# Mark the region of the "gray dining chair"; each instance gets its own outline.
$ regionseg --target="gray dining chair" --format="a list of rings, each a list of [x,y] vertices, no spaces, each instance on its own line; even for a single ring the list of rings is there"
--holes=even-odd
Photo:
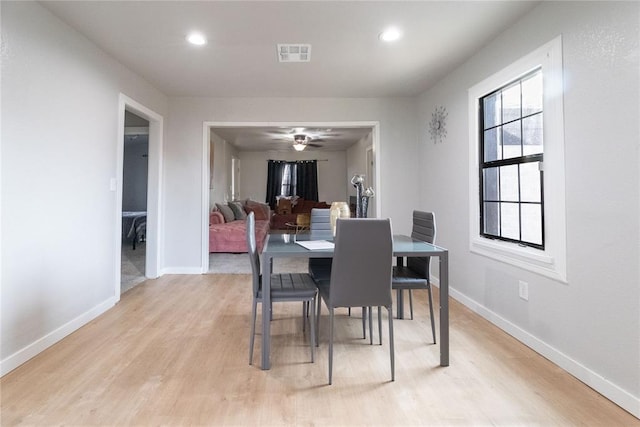
[[[311,313],[310,326],[310,333],[311,361],[314,362],[316,337],[315,339],[316,325],[315,319],[316,309],[317,288],[311,276],[306,273],[282,273],[271,275],[271,290],[270,295],[272,303],[303,301],[303,313],[310,309]],[[251,333],[249,353],[249,364],[252,365],[257,311],[257,304],[263,302],[262,281],[259,256],[257,249],[255,234],[255,215],[251,211],[246,220],[246,237],[249,257],[252,270],[252,288],[253,292],[252,315]],[[303,315],[303,331],[307,316]],[[262,310],[270,310],[273,308],[263,306]]]
[[[329,280],[331,274],[332,258],[310,258],[308,264],[308,270],[310,275],[317,281]],[[310,220],[310,231],[313,235],[314,232],[331,232],[330,215],[330,209],[313,208],[311,211]]]
[[[392,258],[393,248],[390,219],[338,219],[337,222],[333,263],[330,280],[319,282],[318,317],[320,312],[320,299],[324,300],[330,315],[329,368],[329,384],[332,384],[334,328],[334,309],[340,307],[384,307],[388,310],[391,372],[391,380],[395,380],[393,325],[393,313],[391,289]]]
[[[316,282],[329,280],[331,274],[332,258],[310,258],[308,262],[308,268],[309,274],[313,277]],[[331,232],[330,213],[330,209],[317,208],[313,208],[310,217],[310,232]],[[366,337],[366,329],[364,320],[366,316],[365,310],[363,307],[363,336]],[[348,308],[348,314],[351,315],[351,308]]]
[[[407,289],[409,293],[410,311],[411,319],[413,319],[413,307],[412,290],[425,289],[428,291],[428,298],[433,342],[436,343],[436,338],[433,305],[432,293],[430,281],[430,257],[407,257],[406,265],[398,265],[393,268],[392,288],[396,290],[400,300],[400,293]],[[413,222],[411,238],[433,244],[436,236],[436,224],[434,212],[426,212],[414,210],[413,213]]]

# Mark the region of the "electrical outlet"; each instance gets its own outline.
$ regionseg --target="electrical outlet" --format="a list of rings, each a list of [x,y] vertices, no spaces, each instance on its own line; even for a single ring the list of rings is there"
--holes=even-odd
[[[528,287],[528,283],[523,281],[519,281],[519,297],[524,300],[528,301],[529,297]]]

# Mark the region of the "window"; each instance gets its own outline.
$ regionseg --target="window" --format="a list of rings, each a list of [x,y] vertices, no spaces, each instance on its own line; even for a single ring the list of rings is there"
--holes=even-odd
[[[543,103],[542,70],[538,69],[533,72],[506,85],[479,99],[480,145],[479,153],[480,207],[480,233],[483,237],[513,242],[523,245],[544,249],[544,210],[542,169],[543,153]]]
[[[281,195],[288,196],[298,196],[306,200],[318,201],[318,181],[317,160],[307,160],[290,162],[279,160],[268,160],[267,176],[266,201],[274,210],[276,205],[276,197]]]
[[[280,191],[280,195],[287,196],[295,196],[297,188],[296,177],[296,172],[297,166],[294,162],[290,162],[285,164],[282,172],[282,182]]]
[[[475,253],[562,281],[566,283],[566,241],[564,173],[563,82],[561,36],[551,41],[469,89],[469,200],[470,250]]]

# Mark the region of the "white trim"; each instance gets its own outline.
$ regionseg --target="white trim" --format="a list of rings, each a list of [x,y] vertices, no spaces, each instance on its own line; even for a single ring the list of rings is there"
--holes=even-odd
[[[563,91],[562,70],[562,41],[560,35],[553,40],[469,89],[469,198],[470,224],[469,248],[471,252],[492,258],[551,278],[567,284],[566,255],[565,169],[564,154]],[[537,67],[543,67],[544,102],[544,153],[545,229],[545,251],[523,247],[516,244],[497,240],[492,240],[481,237],[479,227],[478,126],[478,99],[498,88],[526,74]]]
[[[536,352],[549,360],[599,393],[635,416],[640,418],[640,399],[613,383],[594,371],[512,323],[498,314],[492,311],[470,298],[454,289],[450,288],[449,292],[451,297],[493,324]]]
[[[124,120],[125,110],[131,111],[149,121],[148,137],[149,153],[147,195],[147,230],[145,272],[146,278],[157,278],[160,274],[161,269],[162,239],[162,184],[163,138],[164,130],[163,117],[159,114],[120,92],[119,96],[117,156],[116,177],[116,236],[115,241],[116,259],[114,285],[116,300],[120,299],[121,250],[122,204],[122,184],[124,157],[124,137],[125,133]]]
[[[201,186],[202,190],[201,201],[201,268],[198,273],[206,274],[209,270],[209,241],[208,236],[209,228],[210,166],[210,128],[215,127],[308,127],[312,128],[371,127],[375,162],[375,189],[381,189],[379,157],[380,147],[380,121],[355,121],[313,122],[227,122],[205,121],[203,126],[202,169]],[[376,214],[380,215],[383,197],[380,190],[376,190],[375,202]]]
[[[80,315],[53,331],[17,351],[0,362],[0,376],[3,376],[66,337],[102,314],[114,306],[117,301],[116,297],[111,297],[84,313]]]

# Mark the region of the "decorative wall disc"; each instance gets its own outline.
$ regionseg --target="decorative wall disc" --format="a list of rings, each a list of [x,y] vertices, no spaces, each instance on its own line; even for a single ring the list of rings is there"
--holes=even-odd
[[[446,128],[446,119],[448,114],[445,107],[439,105],[432,114],[432,117],[429,123],[429,133],[431,138],[435,143],[442,142],[443,138],[446,138],[447,133]]]

